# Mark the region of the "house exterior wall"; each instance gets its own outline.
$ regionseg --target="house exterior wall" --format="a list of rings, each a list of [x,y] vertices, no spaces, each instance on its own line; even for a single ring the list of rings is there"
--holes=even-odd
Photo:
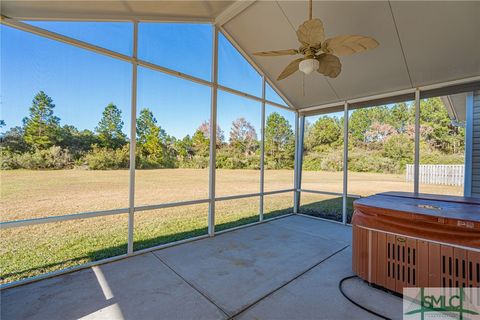
[[[473,92],[472,129],[472,145],[471,152],[472,158],[471,173],[471,196],[480,197],[480,90],[478,90]]]

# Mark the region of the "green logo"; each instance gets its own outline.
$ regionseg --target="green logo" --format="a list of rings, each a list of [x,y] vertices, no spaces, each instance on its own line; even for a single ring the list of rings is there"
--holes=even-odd
[[[419,288],[420,292],[415,297],[411,297],[415,302],[413,304],[419,308],[412,310],[403,313],[405,316],[418,314],[421,320],[425,320],[425,315],[431,313],[439,313],[451,318],[452,317],[463,320],[465,315],[480,315],[477,311],[473,309],[472,301],[468,299],[468,295],[465,294],[465,288],[431,288],[437,290],[433,292],[430,290],[426,293],[424,288]]]

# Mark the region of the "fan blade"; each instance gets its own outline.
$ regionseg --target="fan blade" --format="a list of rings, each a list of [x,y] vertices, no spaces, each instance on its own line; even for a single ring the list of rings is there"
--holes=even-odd
[[[299,54],[299,51],[295,49],[288,49],[286,50],[269,51],[257,52],[253,53],[253,55],[260,56],[275,56],[292,55]]]
[[[328,39],[324,42],[322,46],[322,50],[327,53],[330,53],[342,56],[343,55],[349,55],[375,48],[380,44],[376,40],[370,37],[358,35],[343,35]]]
[[[341,70],[341,64],[339,58],[334,55],[330,54],[323,53],[315,58],[319,61],[319,65],[318,72],[326,76],[333,78],[335,78],[340,74]]]
[[[301,25],[299,27],[296,33],[299,41],[303,46],[317,47],[321,45],[325,38],[323,24],[320,19],[312,19],[306,21]]]
[[[298,58],[300,59],[293,60],[282,72],[279,76],[278,75],[277,81],[284,79],[292,74],[298,70],[299,70],[299,65],[302,60],[304,60],[304,58]]]

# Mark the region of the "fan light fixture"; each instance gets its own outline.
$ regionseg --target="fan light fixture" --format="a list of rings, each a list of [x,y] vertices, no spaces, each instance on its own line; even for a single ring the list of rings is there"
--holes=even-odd
[[[317,71],[319,67],[319,61],[315,59],[311,58],[309,59],[307,59],[300,62],[299,66],[299,70],[305,74],[308,75],[312,73],[313,71]]]
[[[252,53],[257,56],[265,56],[302,55],[303,57],[294,60],[289,63],[276,80],[282,80],[299,70],[305,74],[311,74],[314,70],[323,75],[331,78],[335,78],[340,74],[342,67],[340,60],[337,56],[345,56],[376,48],[379,44],[376,40],[368,36],[356,35],[342,35],[327,39],[325,39],[323,24],[321,20],[313,17],[312,11],[313,1],[309,0],[309,19],[300,25],[296,33],[301,46],[297,49],[293,49],[257,52]]]

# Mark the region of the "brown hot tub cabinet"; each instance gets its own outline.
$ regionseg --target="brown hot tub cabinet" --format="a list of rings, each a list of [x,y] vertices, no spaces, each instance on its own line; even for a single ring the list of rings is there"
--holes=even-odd
[[[480,199],[408,193],[390,192],[359,199],[354,202],[353,229],[353,271],[361,278],[371,283],[402,294],[403,287],[480,287]]]

